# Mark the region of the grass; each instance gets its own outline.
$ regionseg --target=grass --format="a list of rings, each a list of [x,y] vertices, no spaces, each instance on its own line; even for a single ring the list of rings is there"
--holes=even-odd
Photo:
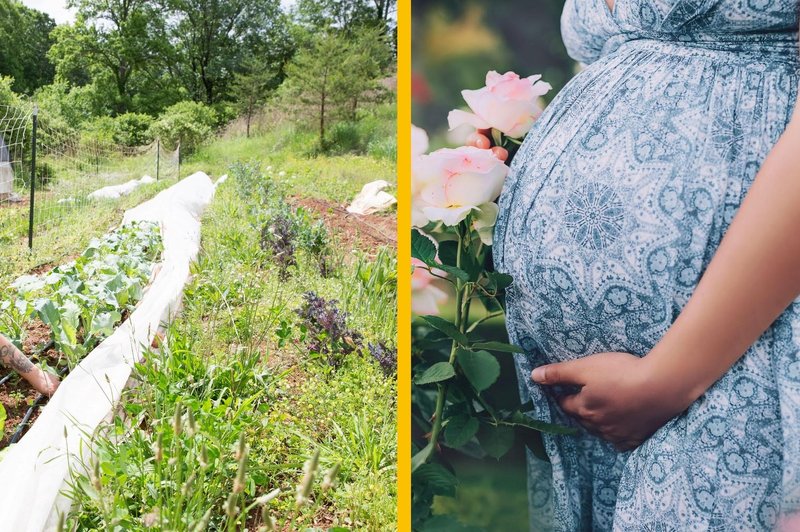
[[[368,134],[374,136],[371,145],[389,144],[390,148],[382,148],[375,153],[331,155],[319,154],[315,148],[317,140],[315,131],[283,123],[274,128],[256,132],[248,139],[244,137],[220,138],[204,145],[194,154],[187,157],[182,165],[181,174],[185,175],[198,170],[217,176],[227,172],[230,165],[238,161],[258,160],[266,167],[271,166],[286,174],[280,179],[287,189],[288,193],[343,202],[351,199],[368,182],[380,179],[396,184],[396,171],[392,141],[395,137],[394,105],[385,104],[374,109],[374,116],[384,124],[382,128],[374,127]]]
[[[327,250],[334,270],[323,276],[316,256],[298,246],[295,266],[283,277],[274,254],[260,245],[265,203],[234,178],[221,187],[203,219],[201,255],[193,268],[194,279],[185,292],[185,307],[163,343],[135,372],[136,384],[126,393],[121,410],[110,427],[93,435],[99,451],[96,458],[76,461],[69,491],[76,502],[66,524],[73,528],[138,530],[150,525],[169,530],[254,530],[272,521],[282,529],[329,529],[388,530],[396,528],[396,380],[371,358],[366,344],[393,343],[396,332],[395,251],[386,249],[371,256],[343,256],[330,242]],[[336,366],[310,348],[309,325],[294,311],[304,304],[303,294],[310,291],[348,311],[347,326],[364,339],[357,349],[343,351]],[[289,193],[329,191],[344,198],[359,188],[358,182],[344,182],[328,174],[317,178],[315,187],[300,188],[283,165],[270,173]],[[258,152],[265,139],[220,141],[246,158]],[[308,167],[337,167],[342,159],[316,157]],[[196,154],[193,164],[200,163],[221,147],[213,145]],[[325,336],[312,339],[343,350],[345,345]],[[269,159],[298,166],[300,158],[274,156]],[[377,167],[389,166],[385,161],[371,161]],[[264,502],[278,488],[280,494]]]

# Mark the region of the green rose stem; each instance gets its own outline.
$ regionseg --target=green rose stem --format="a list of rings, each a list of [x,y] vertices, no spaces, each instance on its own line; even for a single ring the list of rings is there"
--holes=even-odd
[[[470,283],[467,283],[456,277],[456,299],[455,326],[461,333],[466,333],[471,299],[468,294]],[[430,440],[430,444],[436,449],[442,426],[442,414],[448,390],[448,384],[439,384],[438,392]],[[469,233],[469,224],[468,220],[457,225],[458,244],[456,258],[456,267],[460,269],[462,265],[462,256],[465,238]],[[451,366],[455,364],[458,346],[458,341],[452,340],[449,362]],[[468,245],[470,240],[466,239]]]

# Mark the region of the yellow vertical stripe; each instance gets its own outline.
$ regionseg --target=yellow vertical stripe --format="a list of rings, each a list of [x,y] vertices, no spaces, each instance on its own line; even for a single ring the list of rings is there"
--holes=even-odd
[[[410,249],[410,176],[411,150],[410,146],[411,100],[411,0],[398,0],[397,8],[398,40],[397,102],[397,171],[398,193],[398,342],[398,366],[397,375],[398,413],[397,417],[398,437],[398,521],[398,531],[411,531],[411,476],[410,472],[411,444],[411,422],[410,407],[411,349],[410,326],[411,322]]]

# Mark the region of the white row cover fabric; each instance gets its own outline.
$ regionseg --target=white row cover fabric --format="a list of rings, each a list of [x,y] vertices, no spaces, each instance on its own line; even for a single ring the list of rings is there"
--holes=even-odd
[[[385,210],[397,203],[397,199],[383,190],[392,186],[384,180],[377,180],[364,185],[359,193],[354,199],[352,203],[345,209],[352,214],[366,215]]]
[[[36,532],[55,529],[59,513],[68,510],[71,501],[59,493],[68,477],[70,466],[75,467],[80,463],[77,455],[91,453],[85,434],[92,434],[104,419],[109,419],[136,362],[141,360],[142,353],[151,343],[160,326],[174,317],[180,306],[184,287],[190,276],[190,264],[198,256],[200,241],[200,217],[214,195],[215,186],[206,174],[199,172],[186,178],[124,214],[123,224],[147,220],[160,224],[164,249],[162,262],[143,297],[128,319],[110,336],[95,348],[64,380],[29,431],[18,444],[11,447],[0,464],[0,532]]]
[[[14,176],[13,169],[10,162],[4,162],[0,161],[0,194],[9,194],[13,192],[13,184]]]
[[[87,199],[117,199],[122,196],[128,195],[141,185],[152,183],[156,181],[153,177],[146,175],[139,179],[134,179],[122,184],[103,187],[88,194]]]

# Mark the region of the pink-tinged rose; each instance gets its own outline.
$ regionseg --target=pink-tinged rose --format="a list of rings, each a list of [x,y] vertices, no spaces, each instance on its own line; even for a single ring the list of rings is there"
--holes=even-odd
[[[412,257],[411,261],[413,268],[411,280],[412,294],[412,310],[415,314],[422,315],[434,315],[439,313],[439,305],[443,303],[447,300],[447,294],[437,286],[432,283],[436,278],[424,263],[418,259]],[[434,269],[434,271],[437,275],[446,276],[444,272]]]
[[[443,223],[448,226],[455,226],[465,218],[469,212],[483,204],[494,201],[499,195],[509,168],[504,164],[489,150],[484,150],[469,146],[463,146],[455,149],[441,149],[429,154],[416,157],[412,174],[412,188],[415,194],[412,201],[412,220],[415,226],[421,227],[431,221]]]
[[[412,124],[411,127],[411,147],[412,157],[424,154],[428,150],[429,144],[429,139],[425,130]]]
[[[511,138],[520,138],[526,134],[542,111],[538,102],[539,98],[551,90],[551,85],[540,80],[542,76],[536,75],[521,79],[515,72],[507,72],[501,75],[494,71],[489,71],[486,77],[486,86],[480,89],[462,91],[462,95],[472,112],[453,110],[448,115],[449,126],[451,130],[468,123],[478,129],[495,128]]]
[[[419,186],[421,182],[419,177],[416,175],[419,168],[419,157],[427,152],[429,145],[429,141],[427,133],[422,129],[412,124],[411,129],[411,172],[412,176],[411,183],[411,193],[413,198],[418,192]],[[412,207],[412,226],[418,226],[414,221],[415,215]]]

